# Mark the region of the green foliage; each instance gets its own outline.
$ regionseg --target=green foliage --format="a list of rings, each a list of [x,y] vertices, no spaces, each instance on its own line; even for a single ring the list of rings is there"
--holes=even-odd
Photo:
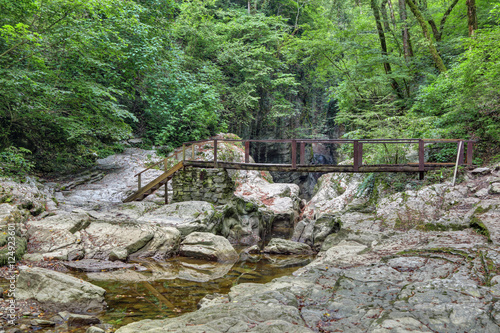
[[[0,176],[19,177],[25,176],[31,172],[34,166],[33,162],[28,159],[27,155],[31,155],[31,153],[28,149],[11,146],[2,152],[0,152]]]
[[[341,132],[345,138],[398,138],[405,137],[478,139],[483,161],[498,154],[500,145],[500,89],[499,8],[493,1],[476,0],[478,26],[473,37],[468,36],[467,3],[433,0],[419,1],[418,9],[426,22],[416,19],[413,10],[400,8],[399,3],[376,0],[252,1],[250,11],[246,0],[175,1],[171,0],[18,0],[2,0],[0,4],[0,148],[4,155],[10,147],[21,147],[32,152],[30,159],[38,170],[46,172],[66,172],[90,166],[99,158],[121,150],[119,142],[133,133],[166,152],[183,142],[201,139],[228,130],[246,138],[334,136]],[[410,162],[414,147],[365,145],[364,161],[370,163],[393,163]],[[432,152],[431,161],[445,161],[452,157],[453,149],[445,147]],[[435,46],[448,72],[440,74],[436,67],[436,53],[430,49],[430,42]],[[353,153],[347,145],[341,151],[349,158]],[[408,41],[402,38],[405,28],[408,32]]]
[[[500,26],[479,30],[474,39],[467,40],[465,53],[460,57],[460,62],[448,72],[448,75],[441,75],[430,85],[423,88],[413,109],[416,115],[427,115],[434,116],[438,119],[434,126],[447,136],[463,138],[479,138],[484,142],[483,151],[489,151],[500,144],[500,80],[500,51],[497,44],[500,39]]]

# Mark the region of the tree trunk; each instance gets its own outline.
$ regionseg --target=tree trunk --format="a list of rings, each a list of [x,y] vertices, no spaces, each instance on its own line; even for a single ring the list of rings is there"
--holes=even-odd
[[[380,12],[377,4],[377,0],[371,0],[371,7],[375,17],[377,30],[381,46],[382,55],[385,59],[383,64],[386,74],[390,74],[392,72],[390,64],[387,60],[387,56],[388,54],[387,50],[387,46],[384,32],[380,16]],[[394,90],[397,93],[398,97],[403,98],[401,90],[397,82],[394,78],[391,78],[391,85]]]
[[[477,30],[478,26],[476,10],[475,0],[466,0],[467,7],[468,23],[469,36],[472,37],[474,34],[475,30]]]
[[[421,27],[424,36],[427,40],[428,47],[432,57],[435,63],[436,68],[442,73],[446,72],[447,70],[432,40],[428,29],[427,24],[421,12],[412,0],[405,0]]]
[[[383,22],[385,31],[387,32],[390,31],[389,21],[386,7],[388,0],[382,0],[381,6],[380,7],[380,11],[382,15]]]
[[[403,45],[405,57],[406,60],[410,60],[408,59],[413,56],[413,51],[411,45],[410,35],[408,29],[407,19],[406,6],[405,0],[399,0],[399,11],[400,19],[403,23],[402,31],[402,35]]]

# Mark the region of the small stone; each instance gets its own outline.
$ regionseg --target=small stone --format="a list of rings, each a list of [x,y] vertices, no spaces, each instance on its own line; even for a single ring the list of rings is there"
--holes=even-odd
[[[109,255],[109,260],[114,261],[118,261],[116,260],[122,261],[126,261],[128,256],[128,251],[124,248],[117,248],[113,250],[112,250]]]
[[[35,326],[46,327],[55,326],[56,324],[56,323],[51,321],[39,319],[34,319],[30,321],[31,326]]]
[[[23,311],[22,316],[30,316],[31,314],[31,312],[24,312]]]
[[[500,183],[500,177],[496,177],[490,180],[490,184],[495,183]]]
[[[500,194],[500,183],[493,183],[492,185],[491,183],[490,189],[489,187],[488,193],[493,195],[498,194]]]
[[[133,144],[140,144],[144,141],[140,138],[136,138],[128,140],[128,143]]]
[[[86,330],[86,333],[103,333],[106,331],[102,329],[94,326],[92,326],[90,327]]]
[[[498,275],[494,276],[491,280],[491,284],[494,285],[500,283],[500,275]]]
[[[247,248],[242,251],[242,252],[250,254],[258,254],[260,253],[260,249],[259,249],[258,245],[254,245],[252,246]]]
[[[485,188],[483,189],[482,189],[478,191],[473,195],[476,197],[483,197],[487,195],[488,195],[489,190]]]
[[[68,321],[67,320],[69,317],[70,314],[72,314],[66,311],[61,311],[63,312],[59,312],[58,314],[64,321]]]
[[[476,168],[470,172],[473,174],[476,175],[485,175],[491,173],[491,169],[484,167],[480,168]]]
[[[87,326],[101,323],[100,319],[97,318],[92,316],[75,314],[70,314],[68,318],[68,326],[71,327],[76,327]]]

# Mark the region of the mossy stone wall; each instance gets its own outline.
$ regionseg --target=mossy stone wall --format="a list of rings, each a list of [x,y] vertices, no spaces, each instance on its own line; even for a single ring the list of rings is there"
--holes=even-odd
[[[230,177],[225,169],[213,169],[187,168],[178,172],[172,177],[173,195],[172,202],[191,201],[206,201],[218,205],[223,205],[229,202],[233,195],[235,188],[235,183]]]

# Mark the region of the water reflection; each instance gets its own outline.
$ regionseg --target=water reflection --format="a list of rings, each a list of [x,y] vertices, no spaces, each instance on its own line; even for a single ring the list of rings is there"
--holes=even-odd
[[[101,316],[101,320],[111,323],[117,327],[139,320],[172,317],[188,312],[195,311],[198,303],[205,295],[214,293],[227,294],[233,285],[246,282],[261,283],[266,283],[275,278],[291,274],[297,269],[312,261],[312,256],[247,255],[243,260],[234,264],[225,264],[204,261],[196,259],[176,257],[163,262],[145,261],[137,262],[147,269],[140,271],[128,269],[108,272],[88,273],[80,277],[107,290],[106,299],[108,306],[106,313]]]

